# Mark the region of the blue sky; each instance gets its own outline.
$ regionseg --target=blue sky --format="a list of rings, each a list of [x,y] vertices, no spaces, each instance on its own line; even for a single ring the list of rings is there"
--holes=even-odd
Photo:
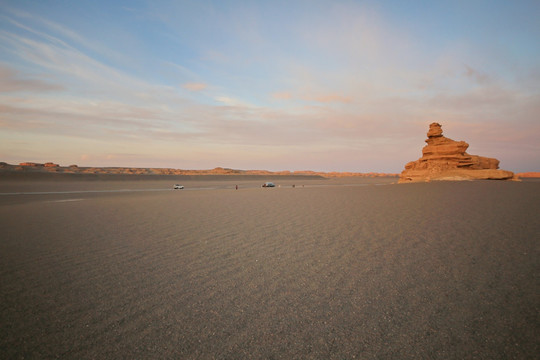
[[[400,172],[408,161],[419,159],[429,123],[441,122],[445,136],[470,143],[469,153],[501,159],[501,168],[516,171],[540,171],[540,1],[114,1],[0,1],[0,161],[15,163],[26,161],[53,161],[64,165],[166,167],[202,170],[218,166],[242,169]]]

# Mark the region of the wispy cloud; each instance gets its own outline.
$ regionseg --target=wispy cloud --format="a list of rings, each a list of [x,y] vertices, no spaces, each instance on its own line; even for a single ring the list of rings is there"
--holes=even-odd
[[[284,91],[282,92],[278,92],[271,94],[271,97],[278,100],[301,100],[309,102],[326,103],[343,103],[345,104],[350,103],[353,101],[352,97],[334,94],[317,94],[319,95],[300,94],[295,96],[292,92]]]
[[[230,107],[251,107],[254,106],[248,103],[248,102],[227,96],[221,95],[221,96],[214,97],[216,101]]]
[[[29,34],[32,34],[49,42],[65,48],[76,49],[82,49],[96,53],[108,58],[117,60],[121,62],[125,62],[129,59],[119,52],[104,45],[97,41],[92,40],[63,25],[33,13],[16,9],[12,7],[6,7],[6,13],[2,17],[8,22],[23,30]],[[32,25],[27,25],[22,22],[28,23]]]
[[[293,98],[293,95],[289,92],[284,91],[282,92],[276,92],[271,94],[271,97],[275,99],[282,100],[288,100]]]
[[[491,77],[487,74],[483,72],[477,71],[479,70],[474,69],[468,65],[464,64],[465,70],[465,75],[479,84],[483,85],[488,83],[491,81]]]
[[[330,95],[322,95],[316,96],[312,99],[318,102],[325,103],[339,102],[340,103],[348,103],[352,102],[352,98],[348,96],[344,96],[332,94],[328,94]]]
[[[5,92],[39,92],[59,90],[65,89],[62,85],[53,83],[42,79],[29,77],[28,75],[25,76],[20,72],[11,68],[11,67],[0,64],[0,93]]]
[[[182,85],[182,87],[190,91],[196,91],[194,92],[205,90],[208,86],[207,84],[203,83],[186,83]]]

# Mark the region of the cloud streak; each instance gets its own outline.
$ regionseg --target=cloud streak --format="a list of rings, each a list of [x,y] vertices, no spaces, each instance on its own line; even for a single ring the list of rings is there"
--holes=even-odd
[[[20,72],[7,66],[2,66],[0,63],[0,93],[27,92],[42,92],[63,90],[65,88],[58,84],[54,84],[45,80],[37,78],[24,77]]]
[[[190,91],[200,91],[205,90],[208,86],[207,84],[201,83],[186,83],[182,85],[184,88]]]

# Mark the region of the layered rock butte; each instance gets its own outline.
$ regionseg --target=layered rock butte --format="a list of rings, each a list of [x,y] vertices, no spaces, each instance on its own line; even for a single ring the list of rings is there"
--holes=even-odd
[[[426,141],[427,145],[422,150],[422,157],[415,161],[410,162],[405,165],[405,170],[400,174],[399,183],[422,182],[426,182],[434,180],[518,180],[512,171],[499,170],[499,160],[491,158],[467,154],[466,151],[470,145],[464,141],[455,141],[444,136],[443,137],[441,124],[435,123],[431,123],[427,134],[428,138]]]

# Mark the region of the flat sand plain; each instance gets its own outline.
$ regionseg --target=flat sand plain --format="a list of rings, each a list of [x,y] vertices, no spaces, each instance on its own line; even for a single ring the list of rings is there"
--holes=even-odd
[[[142,359],[146,358],[215,359],[530,359],[539,357],[539,296],[540,182],[437,182],[417,184],[390,184],[397,179],[357,179],[273,181],[282,187],[262,189],[259,181],[185,181],[186,190],[171,191],[172,181],[120,182],[94,181],[52,182],[0,182],[0,350],[3,358]]]

